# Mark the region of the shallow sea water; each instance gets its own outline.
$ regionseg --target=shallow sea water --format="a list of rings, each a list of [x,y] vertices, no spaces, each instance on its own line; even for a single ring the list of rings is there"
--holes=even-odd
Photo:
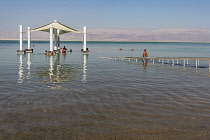
[[[18,42],[4,41],[0,41],[0,48],[1,61],[0,96],[0,140],[27,140],[48,139],[103,140],[111,139],[115,140],[158,139],[190,139],[210,139],[210,77],[208,62],[201,61],[202,68],[195,68],[195,61],[190,61],[188,66],[183,67],[180,60],[179,65],[163,64],[157,61],[153,64],[150,60],[145,67],[141,61],[113,60],[105,59],[101,57],[130,57],[141,56],[143,49],[147,49],[150,57],[210,57],[210,43],[148,43],[108,42],[88,42],[87,44],[90,51],[89,55],[81,55],[82,42],[62,42],[61,45],[73,50],[73,53],[60,54],[53,56],[46,56],[42,53],[49,48],[49,42],[32,42],[34,53],[28,53],[24,55],[17,55],[16,51],[19,47]],[[118,48],[124,48],[120,52]],[[134,52],[129,50],[134,48]],[[25,48],[28,45],[24,43]]]

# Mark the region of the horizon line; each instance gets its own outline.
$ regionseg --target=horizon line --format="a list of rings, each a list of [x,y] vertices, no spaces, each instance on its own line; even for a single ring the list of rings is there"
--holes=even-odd
[[[126,42],[130,43],[128,42],[133,43],[131,42],[136,43],[210,43],[210,42],[201,42],[185,41],[111,41],[111,40],[109,41],[105,40],[107,41],[97,40],[91,40],[86,42]],[[59,41],[62,42],[84,42],[81,40],[61,40],[63,41]],[[19,41],[19,39],[0,39],[0,41]],[[42,41],[40,42],[44,41],[42,42],[48,42],[51,40],[30,40],[35,42]],[[27,40],[22,40],[25,42],[27,42]]]

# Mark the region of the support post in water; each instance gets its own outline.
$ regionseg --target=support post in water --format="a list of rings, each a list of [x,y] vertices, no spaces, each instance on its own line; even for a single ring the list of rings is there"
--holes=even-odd
[[[196,60],[196,69],[198,66],[198,60]]]
[[[53,51],[53,26],[54,25],[50,24],[50,51]]]
[[[83,28],[83,45],[82,54],[89,54],[89,51],[87,47],[86,46],[86,36],[87,30],[85,25]]]
[[[83,43],[83,51],[86,51],[86,26],[84,26],[83,29],[83,40],[84,38]]]
[[[57,49],[60,49],[60,30],[58,28],[57,33]]]
[[[31,33],[30,28],[29,26],[27,31],[28,33],[28,48],[24,50],[26,51],[24,52],[33,53],[33,49],[31,49]]]
[[[23,27],[24,26],[20,25],[20,50],[23,50]]]
[[[57,51],[57,44],[58,40],[57,42],[58,37],[57,36],[57,29],[54,29],[54,51]]]
[[[209,71],[210,69],[210,59],[209,61]]]
[[[23,27],[24,26],[20,25],[20,50],[17,50],[17,54],[24,54],[25,52],[23,49]]]
[[[30,31],[30,27],[28,27],[28,49],[30,49],[31,43],[30,45],[31,36]]]

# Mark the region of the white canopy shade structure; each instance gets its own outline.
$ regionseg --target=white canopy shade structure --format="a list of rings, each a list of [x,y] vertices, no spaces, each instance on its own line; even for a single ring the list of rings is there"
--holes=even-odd
[[[26,50],[30,50],[30,32],[39,31],[49,32],[50,34],[50,51],[56,50],[59,49],[60,45],[60,35],[71,32],[75,33],[79,33],[83,34],[84,37],[83,38],[84,45],[82,51],[83,52],[87,53],[89,52],[87,48],[86,47],[86,28],[84,25],[83,31],[78,31],[63,24],[55,20],[55,21],[46,25],[30,30],[30,27],[27,28],[29,29],[25,32],[28,32],[28,49]],[[17,51],[23,50],[22,49],[22,38],[24,32],[22,30],[22,25],[20,25],[20,50]],[[53,42],[54,40],[54,44]],[[54,45],[54,49],[53,47]]]
[[[53,26],[53,30],[54,28],[53,32],[55,35],[56,31],[56,30],[60,30],[60,34],[59,32],[60,35],[63,34],[70,32],[78,33],[82,33],[84,32],[80,32],[63,24],[59,22],[58,23],[55,19],[55,21],[46,25],[39,27],[35,29],[31,30],[31,32],[36,31],[41,31],[50,32],[50,26]]]

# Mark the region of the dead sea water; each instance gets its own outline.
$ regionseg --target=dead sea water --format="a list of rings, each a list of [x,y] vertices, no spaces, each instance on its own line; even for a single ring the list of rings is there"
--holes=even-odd
[[[150,57],[210,57],[210,43],[182,43],[122,42],[88,42],[87,45],[90,51],[89,55],[81,55],[82,42],[61,42],[61,46],[65,46],[74,51],[72,53],[60,54],[53,56],[45,56],[43,52],[49,48],[49,42],[44,42],[36,41],[32,42],[34,53],[28,53],[24,55],[17,55],[15,51],[19,49],[19,41],[0,41],[1,68],[0,75],[0,140],[33,140],[42,139],[46,140],[59,139],[90,140],[103,140],[112,139],[116,140],[157,139],[210,139],[210,82],[208,64],[206,61],[201,61],[202,68],[194,68],[195,62],[190,62],[189,66],[174,65],[148,62],[146,67],[142,65],[141,61],[137,62],[119,61],[104,59],[100,57],[134,57],[141,56],[143,49],[147,49]],[[28,47],[25,41],[24,48]],[[122,51],[118,50],[120,48],[124,49]],[[129,50],[134,48],[134,52]]]

